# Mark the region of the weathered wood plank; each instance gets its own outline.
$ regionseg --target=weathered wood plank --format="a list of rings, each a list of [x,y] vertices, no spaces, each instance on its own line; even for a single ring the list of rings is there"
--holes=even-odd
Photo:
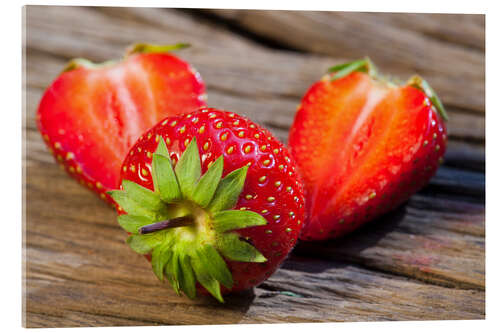
[[[437,41],[445,41],[461,46],[473,48],[481,50],[485,50],[485,15],[453,14],[431,14],[409,13],[376,13],[370,13],[368,17],[376,19],[379,22],[393,27],[397,29],[408,30],[416,32],[420,34],[434,38]],[[460,21],[460,29],[452,28]]]
[[[484,319],[484,291],[461,290],[432,286],[366,270],[349,264],[316,260],[311,271],[310,258],[305,265],[302,258],[290,258],[286,265],[261,286],[251,291],[226,297],[226,305],[220,306],[211,299],[204,297],[192,301],[176,296],[171,290],[160,285],[151,274],[146,273],[147,263],[143,260],[137,265],[144,269],[139,270],[128,267],[114,267],[118,274],[124,269],[146,277],[139,280],[123,280],[109,268],[83,266],[76,268],[61,265],[37,266],[30,280],[27,309],[29,314],[45,312],[54,319],[49,326],[81,326],[85,321],[87,325],[112,326],[130,323],[142,325],[175,324],[206,324],[349,321],[442,319]],[[90,276],[92,280],[73,279],[79,276]],[[41,319],[42,323],[28,326],[45,326]],[[59,280],[54,280],[53,274],[57,274]],[[81,260],[76,257],[72,260]]]
[[[433,38],[437,42],[441,41],[450,43],[467,48],[471,48],[481,50],[485,50],[485,15],[455,14],[410,13],[369,13],[347,12],[329,12],[300,11],[291,13],[310,18],[319,17],[319,14],[334,20],[337,16],[348,15],[358,16],[365,19],[370,24],[382,24],[395,30],[401,30],[412,33]],[[263,14],[267,11],[246,11],[227,9],[207,9],[202,11],[217,16],[227,20],[234,24],[240,25],[244,27],[263,26],[261,22],[250,22],[250,18],[254,15]],[[277,43],[285,43],[288,39],[284,39],[277,34],[282,33],[282,28],[281,31],[275,31],[263,34],[266,38],[275,38]],[[303,43],[304,51],[311,51],[313,47],[321,47]],[[317,31],[314,35],[323,35],[325,31]],[[460,29],[453,28],[460,22]],[[196,14],[200,11],[192,10],[188,10]],[[288,20],[285,15],[281,20]],[[279,10],[279,15],[283,12]],[[301,21],[295,23],[298,25]]]
[[[473,199],[474,198],[484,201],[485,193],[485,178],[484,174],[480,173],[461,170],[459,169],[442,166],[438,170],[436,175],[430,182],[429,190],[439,193],[450,193],[455,195],[459,195]]]
[[[182,56],[193,63],[202,73],[210,89],[254,101],[261,106],[273,107],[272,112],[263,112],[261,114],[274,115],[278,112],[283,115],[273,122],[275,126],[288,127],[292,121],[293,109],[309,85],[320,77],[333,61],[326,58],[312,59],[308,56],[259,52],[256,56],[253,48],[236,38],[228,41],[230,48],[221,55],[221,45],[216,49],[212,49],[213,40],[217,40],[217,33],[208,45],[205,39],[188,40],[196,46],[183,52]],[[133,26],[128,32],[124,28],[122,34],[128,37],[121,46],[112,47],[112,37],[102,33],[99,49],[91,47],[100,41],[88,41],[89,45],[85,47],[86,35],[93,36],[98,32],[89,31],[86,26],[75,27],[75,31],[67,31],[67,35],[55,32],[59,29],[57,24],[46,22],[45,13],[39,13],[38,21],[36,15],[31,13],[34,30],[28,30],[28,40],[31,48],[51,53],[57,53],[61,61],[49,64],[45,61],[33,66],[37,74],[33,75],[35,82],[28,82],[44,88],[59,71],[65,61],[72,57],[81,56],[76,52],[82,52],[82,56],[100,60],[118,56],[129,42],[159,35],[157,30],[149,28],[142,34]],[[484,141],[484,117],[476,117],[451,107],[450,132],[450,136],[477,141]],[[102,17],[102,20],[116,29],[105,29],[109,34],[114,33],[120,23]],[[87,16],[80,14],[86,22],[95,20],[94,11],[88,10]],[[152,15],[153,22],[158,14],[154,11],[144,11],[149,19]],[[210,95],[209,104],[218,105],[217,100]],[[169,33],[170,41],[179,40],[172,38],[180,33]],[[245,52],[246,56],[242,56],[239,48],[246,48]],[[80,29],[78,42],[72,36],[77,33]],[[259,107],[254,104],[247,108],[253,110]],[[170,17],[166,16],[163,21],[170,22]],[[99,21],[96,26],[105,24]],[[282,101],[289,104],[280,105]],[[55,36],[50,38],[44,36]],[[106,40],[105,45],[102,40]],[[278,103],[274,102],[278,98]]]
[[[369,55],[383,70],[404,78],[416,71],[426,77],[438,91],[445,103],[455,106],[462,105],[479,112],[484,112],[484,50],[464,47],[462,45],[443,41],[443,36],[448,39],[473,40],[476,45],[484,45],[484,15],[478,15],[470,20],[468,15],[391,14],[335,12],[291,11],[273,11],[251,10],[247,11],[229,10],[208,10],[210,12],[230,20],[253,32],[297,49],[344,58],[359,58]],[[459,21],[461,25],[460,29],[452,29]],[[439,28],[439,38],[432,31]]]
[[[484,189],[484,116],[474,108],[478,101],[464,103],[459,99],[448,104],[453,120],[449,124],[450,142],[446,163],[428,187],[411,199],[407,206],[339,241],[314,244],[301,243],[295,253],[275,275],[254,291],[228,297],[226,307],[206,298],[193,301],[178,297],[169,289],[161,286],[142,257],[132,253],[124,243],[125,234],[119,227],[113,210],[71,179],[55,165],[36,130],[34,119],[37,104],[43,91],[69,58],[81,56],[98,61],[120,56],[125,46],[135,41],[169,42],[186,41],[195,46],[179,53],[200,71],[207,85],[209,104],[242,113],[269,127],[281,140],[285,141],[296,105],[307,87],[321,76],[329,65],[346,59],[272,50],[184,12],[159,9],[28,7],[27,108],[25,131],[27,143],[26,178],[27,209],[26,242],[26,324],[33,327],[101,325],[136,325],[328,321],[447,319],[484,319]]]
[[[24,323],[25,327],[33,328],[54,327],[87,327],[91,326],[95,327],[112,326],[150,326],[156,324],[143,321],[133,320],[126,318],[101,314],[97,315],[80,311],[73,311],[66,309],[61,310],[53,309],[50,313],[46,313],[46,309],[33,307],[29,312]]]
[[[485,286],[484,274],[485,270],[484,255],[484,205],[455,199],[438,194],[424,196],[417,194],[410,199],[407,205],[374,221],[342,239],[321,243],[300,243],[296,249],[297,253],[320,256],[324,258],[353,261],[359,264],[379,270],[416,278],[423,281],[451,287],[484,290]]]
[[[452,166],[456,168],[469,169],[482,172],[484,173],[485,169],[485,149],[484,145],[478,144],[472,144],[467,142],[448,140],[447,150],[445,156],[445,164]]]
[[[29,318],[31,312],[48,314],[61,317],[60,326],[73,325],[68,318],[81,312],[90,316],[103,316],[99,322],[103,325],[115,325],[113,318],[117,317],[116,326],[125,318],[146,325],[163,324],[318,321],[357,320],[482,318],[484,314],[484,293],[476,291],[484,289],[484,207],[477,204],[466,204],[461,201],[414,196],[407,207],[405,217],[389,215],[386,221],[378,221],[343,240],[325,244],[301,244],[295,252],[309,257],[300,264],[303,270],[312,270],[308,277],[301,274],[291,277],[280,271],[261,287],[256,289],[257,298],[247,294],[236,297],[236,305],[229,303],[230,310],[219,307],[207,299],[193,303],[184,299],[179,300],[170,289],[163,289],[155,279],[145,261],[130,251],[124,242],[125,234],[115,222],[116,217],[113,210],[71,179],[52,162],[32,160],[28,169],[27,216],[26,236],[28,282],[27,309]],[[345,272],[341,262],[352,261],[369,268],[419,279],[433,285],[421,284],[413,280],[401,279],[351,265]],[[323,283],[312,286],[310,280],[320,265],[333,265],[325,274]],[[305,295],[305,299],[291,299],[293,306],[283,300],[286,295],[276,294],[276,290]],[[369,279],[373,282],[365,290],[359,279]],[[327,261],[320,264],[311,257],[322,257]],[[408,295],[408,291],[418,290],[419,297]],[[124,308],[125,304],[131,308],[141,310],[130,313]],[[380,284],[390,290],[380,294]],[[263,310],[271,305],[276,306],[273,312]],[[348,276],[348,286],[341,284]],[[449,289],[443,287],[453,287],[470,290]],[[311,296],[311,288],[319,295]],[[457,301],[462,307],[452,306]],[[81,318],[82,322],[94,323]],[[165,317],[164,312],[173,313]]]
[[[438,287],[427,288],[417,283],[413,283],[350,267],[329,269],[335,273],[332,279],[331,272],[306,274],[282,269],[260,288],[256,288],[254,292],[227,297],[227,305],[220,306],[207,299],[201,299],[197,304],[193,304],[168,292],[160,286],[135,286],[132,282],[116,288],[112,279],[105,285],[91,285],[77,281],[61,282],[54,282],[44,287],[36,301],[31,302],[28,308],[31,324],[27,327],[96,326],[149,325],[215,324],[301,322],[362,321],[385,320],[454,319],[484,319],[484,292],[455,290]],[[148,299],[147,303],[134,297],[127,297],[120,289],[127,288],[131,295],[139,294]],[[42,313],[46,309],[44,301],[51,305],[49,314]],[[289,290],[301,290],[307,297],[294,293]],[[401,296],[401,290],[410,290],[410,295]],[[290,283],[300,278],[308,283]],[[120,303],[127,304],[125,311]],[[79,302],[72,301],[73,297],[78,298]],[[365,280],[361,286],[359,279]],[[33,288],[37,281],[33,280]],[[135,319],[123,318],[129,316]]]
[[[237,36],[221,32],[211,25],[187,16],[181,16],[178,12],[159,9],[141,9],[113,8],[113,12],[124,12],[150,23],[142,26],[135,22],[123,21],[118,18],[107,16],[95,10],[72,8],[39,11],[35,8],[28,11],[28,17],[31,21],[33,29],[28,31],[27,38],[30,45],[38,49],[68,58],[79,56],[102,60],[121,55],[122,49],[132,41],[145,40],[164,42],[183,40],[193,44],[194,48],[183,51],[182,55],[199,69],[205,78],[212,86],[245,94],[252,91],[261,95],[269,95],[270,91],[284,97],[288,96],[301,97],[309,85],[323,75],[329,66],[347,59],[352,59],[352,55],[333,58],[324,56],[308,55],[287,52],[278,52],[264,48],[253,42]],[[484,75],[473,70],[470,78],[463,73],[459,73],[456,68],[448,69],[441,66],[432,83],[450,108],[477,110],[484,111]],[[61,33],[58,24],[64,24],[69,27]],[[76,11],[81,19],[77,21],[71,20]],[[405,77],[414,73],[407,72],[413,65],[407,65]],[[475,65],[469,64],[459,67],[467,70]],[[452,94],[448,100],[443,94]],[[162,29],[154,28],[153,24],[157,24]],[[97,49],[93,47],[96,43],[101,46]],[[481,94],[474,89],[483,89]],[[449,64],[453,62],[453,58],[445,63]],[[260,85],[255,84],[254,80],[259,80]],[[485,55],[480,55],[478,59],[483,59]],[[479,105],[476,109],[471,103]],[[467,85],[466,89],[461,89],[463,85]],[[460,79],[454,76],[461,74]],[[163,32],[169,31],[168,36]]]
[[[53,320],[49,326],[111,325],[132,324],[146,325],[167,324],[194,324],[277,322],[387,320],[444,319],[484,319],[484,293],[480,291],[452,289],[431,285],[372,271],[341,261],[330,261],[292,256],[280,271],[254,291],[228,297],[227,306],[220,306],[210,298],[203,298],[193,301],[177,297],[171,289],[161,286],[142,257],[131,252],[124,242],[125,234],[114,221],[115,213],[102,202],[66,177],[56,182],[46,177],[42,170],[50,170],[50,175],[55,178],[63,173],[57,167],[41,163],[39,168],[28,170],[29,176],[40,181],[31,183],[28,197],[26,238],[27,274],[26,306],[29,326],[44,326],[47,322],[39,318],[46,314]],[[73,213],[79,210],[85,213],[76,218]]]
[[[269,128],[283,142],[287,142],[288,130],[293,121],[295,107],[299,103],[301,96],[289,96],[283,97],[276,85],[268,84],[268,92],[264,95],[257,90],[266,82],[260,83],[257,74],[253,82],[245,81],[247,85],[257,87],[256,89],[249,87],[246,91],[238,90],[240,88],[220,87],[213,86],[204,73],[215,71],[207,66],[200,70],[208,85],[208,101],[210,105],[235,111],[248,116]],[[446,163],[461,167],[468,167],[478,170],[484,170],[484,116],[455,112],[451,108],[450,113],[451,118],[448,125],[450,142],[446,157]],[[43,91],[57,75],[66,62],[67,58],[57,58],[46,53],[29,49],[27,65],[30,74],[27,79],[28,91],[27,109],[34,111],[27,115],[27,126],[34,126],[34,112]],[[228,70],[227,79],[232,82],[235,86],[239,87],[234,77],[235,71]],[[266,69],[247,69],[251,72],[260,71],[261,77],[270,73],[264,73]],[[240,66],[227,64],[229,66],[238,67],[249,66],[244,64]],[[269,66],[268,71],[273,71]],[[239,75],[241,80],[243,74]]]

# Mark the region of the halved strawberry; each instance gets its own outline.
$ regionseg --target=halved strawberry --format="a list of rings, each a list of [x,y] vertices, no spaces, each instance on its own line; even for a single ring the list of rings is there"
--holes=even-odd
[[[331,72],[309,89],[299,106],[289,137],[291,152],[297,162],[305,184],[307,219],[301,238],[307,240],[316,240],[339,237],[355,229],[364,223],[396,207],[425,185],[434,174],[445,151],[446,142],[445,111],[436,94],[424,80],[417,76],[410,79],[406,84],[399,86],[377,76],[374,67],[368,59],[333,67]]]
[[[63,72],[48,88],[41,99],[37,115],[38,127],[47,145],[56,158],[73,177],[100,195],[103,199],[110,200],[105,191],[119,188],[120,169],[121,163],[129,149],[141,134],[166,116],[187,113],[195,110],[204,105],[205,88],[200,76],[189,64],[167,52],[185,47],[185,44],[166,46],[137,44],[130,48],[124,60],[96,64],[84,59],[76,59],[71,61]]]

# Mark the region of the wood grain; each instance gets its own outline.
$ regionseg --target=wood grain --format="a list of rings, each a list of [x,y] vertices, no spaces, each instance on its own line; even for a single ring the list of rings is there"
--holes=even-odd
[[[102,326],[196,324],[455,319],[484,319],[484,214],[484,71],[484,37],[484,18],[480,16],[451,16],[344,13],[280,12],[201,12],[144,8],[97,8],[28,6],[26,12],[26,96],[24,117],[26,220],[24,228],[24,298],[25,302],[24,325],[30,327]],[[408,204],[340,240],[321,243],[301,243],[277,273],[252,291],[230,296],[224,306],[206,297],[193,301],[175,296],[172,290],[157,281],[146,261],[131,251],[124,242],[126,235],[117,225],[114,211],[60,170],[46,149],[35,126],[36,107],[43,92],[71,57],[84,57],[97,61],[120,57],[126,46],[135,41],[170,43],[181,41],[192,43],[192,47],[177,53],[200,71],[206,83],[209,104],[241,113],[266,126],[284,142],[296,107],[307,88],[322,75],[329,66],[358,56],[361,51],[369,52],[385,71],[406,75],[421,70],[443,97],[451,117],[448,127],[450,140],[445,163],[427,187],[411,198]],[[281,29],[304,40],[317,41],[325,37],[324,29],[334,32],[356,26],[361,34],[375,28],[373,39],[389,38],[396,50],[392,53],[375,45],[367,36],[334,35],[343,51],[339,53],[292,43],[282,34],[255,27],[251,18],[262,18],[258,26],[279,22]],[[289,20],[296,19],[305,24],[301,33]],[[440,66],[432,64],[440,54],[449,60]],[[408,55],[411,44],[421,52],[427,50],[426,54]],[[275,41],[272,47],[255,36]],[[315,24],[325,25],[320,32]],[[453,29],[442,22],[454,23]],[[467,82],[468,91],[461,90]],[[239,31],[227,28],[235,25]]]
[[[462,319],[481,318],[484,314],[484,292],[473,288],[447,288],[432,284],[426,284],[405,277],[366,268],[351,262],[348,256],[335,260],[317,259],[318,255],[304,257],[300,248],[296,252],[302,254],[290,257],[282,268],[266,282],[253,291],[229,297],[223,307],[210,298],[201,298],[195,301],[177,297],[171,289],[163,287],[156,279],[144,258],[131,252],[124,241],[125,233],[114,221],[115,213],[102,202],[66,176],[64,172],[51,163],[39,163],[40,167],[28,170],[28,177],[33,180],[28,193],[26,236],[27,276],[27,326],[34,327],[42,326],[50,320],[52,326],[194,324],[324,321],[446,319]],[[368,245],[365,241],[367,231],[351,237],[352,242],[373,248],[374,237],[368,237]],[[86,212],[76,217],[74,211]],[[421,236],[420,240],[431,241]],[[379,250],[386,245],[380,244]],[[388,256],[380,253],[382,258]]]
[[[186,26],[187,22],[178,22],[181,17],[175,12],[162,11],[150,9],[139,9],[133,14],[153,23],[162,22],[161,28],[170,31],[168,42],[184,40],[195,46],[179,53],[193,64],[202,74],[206,82],[209,93],[208,101],[210,105],[233,110],[246,115],[271,129],[281,140],[286,141],[287,131],[293,120],[293,113],[303,94],[311,83],[317,80],[332,63],[337,63],[345,60],[294,54],[270,52],[251,47],[252,43],[243,43],[242,39],[231,35],[219,37],[216,32],[208,43],[202,25],[192,22],[194,26],[183,34],[178,32],[179,27]],[[64,8],[62,17],[68,17],[66,24],[71,24],[72,28],[61,32],[58,25],[58,12],[52,8],[39,14],[28,12],[28,17],[34,28],[28,31],[29,57],[33,57],[34,61],[28,61],[28,68],[34,73],[27,79],[29,85],[44,89],[57,74],[68,60],[79,55],[98,61],[119,57],[127,45],[134,41],[143,40],[161,41],[165,39],[165,34],[148,26],[139,28],[126,21],[127,25],[89,9]],[[454,140],[447,151],[453,162],[458,161],[463,164],[478,165],[478,159],[484,161],[484,150],[479,147],[467,148],[474,143],[484,144],[484,116],[466,113],[447,105],[450,114],[449,131],[450,140]],[[92,48],[95,42],[86,41],[95,34],[101,34],[106,43],[100,43],[98,48]],[[128,36],[118,45],[112,46],[119,26],[121,35]],[[227,43],[226,51],[221,54],[219,43]],[[70,22],[70,18],[78,14],[82,21]],[[95,26],[101,26],[103,31],[92,33]],[[131,11],[120,7],[119,13]],[[473,151],[469,154],[461,154],[465,150]],[[79,39],[75,40],[72,36],[78,33]],[[175,24],[176,28],[163,22]]]
[[[439,14],[429,15],[401,14],[297,11],[263,11],[211,10],[210,12],[232,21],[260,35],[277,40],[284,44],[300,50],[340,57],[349,57],[360,58],[368,55],[383,69],[390,68],[392,73],[404,78],[416,71],[424,76],[439,91],[440,95],[447,104],[455,106],[461,105],[479,112],[484,112],[484,15],[453,15]],[[474,40],[475,47],[464,47],[463,41]],[[461,29],[449,29],[457,24],[461,24]],[[456,80],[452,85],[449,80]]]

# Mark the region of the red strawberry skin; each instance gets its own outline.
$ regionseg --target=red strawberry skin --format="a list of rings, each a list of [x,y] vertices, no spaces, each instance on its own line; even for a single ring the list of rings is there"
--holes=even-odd
[[[421,90],[409,85],[397,87],[389,86],[375,81],[366,73],[354,72],[342,78],[331,80],[333,74],[314,84],[303,97],[290,132],[289,145],[304,181],[306,196],[306,224],[300,239],[309,240],[320,240],[339,237],[352,231],[367,222],[395,208],[428,183],[435,173],[444,154],[446,145],[446,128],[444,122],[426,94]]]
[[[106,191],[118,188],[121,163],[130,147],[143,132],[167,116],[190,112],[205,105],[204,98],[205,88],[200,76],[188,63],[168,53],[143,53],[129,55],[124,61],[97,68],[83,66],[64,72],[47,88],[40,102],[37,114],[37,125],[47,145],[56,158],[65,168],[71,176],[94,191],[104,199],[111,200]]]
[[[153,191],[154,189],[151,173],[152,154],[155,150],[161,137],[165,140],[171,159],[175,164],[192,138],[196,138],[202,163],[202,175],[206,172],[208,166],[220,156],[224,156],[223,178],[231,171],[250,164],[243,190],[234,209],[250,210],[260,214],[268,221],[266,225],[237,230],[237,232],[262,253],[268,260],[263,263],[251,263],[226,260],[229,268],[233,275],[234,285],[231,291],[240,291],[258,284],[269,277],[282,262],[297,242],[304,220],[304,200],[302,184],[296,171],[296,167],[286,148],[266,130],[246,118],[233,113],[210,108],[202,108],[201,110],[185,115],[169,117],[159,123],[141,136],[129,152],[123,163],[121,178],[132,181]],[[229,291],[223,287],[223,292]]]

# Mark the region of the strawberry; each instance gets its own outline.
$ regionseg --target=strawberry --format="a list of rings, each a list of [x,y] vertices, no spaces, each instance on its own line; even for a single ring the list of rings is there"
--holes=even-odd
[[[116,202],[119,214],[118,222],[129,234],[127,242],[134,251],[147,256],[157,277],[162,281],[165,276],[177,293],[183,293],[192,299],[198,290],[209,293],[222,302],[222,294],[249,288],[268,278],[277,268],[295,244],[303,224],[304,200],[302,186],[286,148],[266,130],[247,119],[232,113],[206,107],[190,114],[168,117],[142,135],[129,152],[122,165],[121,190],[109,192]]]
[[[369,221],[395,208],[428,183],[442,161],[446,145],[446,113],[438,97],[429,85],[422,78],[415,76],[404,85],[397,85],[378,76],[372,63],[367,59],[332,67],[329,74],[311,86],[301,101],[290,131],[289,144],[291,152],[297,163],[304,182],[306,198],[306,224],[300,239],[309,240],[320,240],[342,236]]]
[[[49,149],[71,176],[94,191],[104,199],[110,200],[106,192],[119,186],[121,163],[129,149],[141,134],[166,116],[190,112],[204,105],[204,85],[199,74],[187,63],[167,52],[186,46],[182,44],[170,46],[138,44],[130,48],[123,61],[109,61],[98,65],[84,59],[74,59],[51,85],[46,90],[40,102],[37,114],[38,127]]]

